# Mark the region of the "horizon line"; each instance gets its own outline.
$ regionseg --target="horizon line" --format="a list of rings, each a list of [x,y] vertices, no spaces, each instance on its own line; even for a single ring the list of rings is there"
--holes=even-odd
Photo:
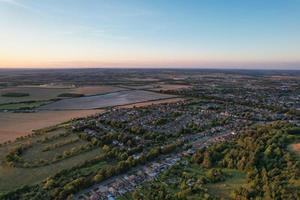
[[[72,67],[65,66],[65,67],[61,66],[57,67],[58,66],[55,66],[51,67],[0,67],[0,70],[49,70],[54,69],[52,70],[59,69],[71,69],[69,70],[76,69],[86,70],[91,69],[159,69],[174,69],[199,70],[263,70],[267,71],[272,70],[278,70],[282,71],[287,70],[296,71],[300,71],[300,66],[290,67],[262,67],[264,66],[258,67],[246,67],[248,66],[242,67],[189,67],[191,66],[187,67],[184,66],[180,67],[172,66],[174,67],[164,66],[147,67],[137,66],[126,66],[122,67],[116,66],[111,66],[107,67],[103,66],[96,67],[90,66],[83,67],[81,66],[76,67],[72,66]]]

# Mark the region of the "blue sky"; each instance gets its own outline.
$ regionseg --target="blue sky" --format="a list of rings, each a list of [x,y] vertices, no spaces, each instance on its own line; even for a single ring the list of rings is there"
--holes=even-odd
[[[135,0],[0,0],[0,67],[7,67],[132,67],[211,67],[266,68],[300,68],[300,0],[294,0]]]

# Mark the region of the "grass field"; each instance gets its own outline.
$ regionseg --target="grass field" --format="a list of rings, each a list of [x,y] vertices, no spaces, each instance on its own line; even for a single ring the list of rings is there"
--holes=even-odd
[[[64,169],[67,169],[91,159],[101,154],[101,149],[97,148],[59,161],[45,166],[33,168],[9,167],[3,164],[2,162],[5,156],[9,151],[13,147],[25,142],[32,142],[33,146],[27,150],[22,155],[23,160],[34,162],[35,160],[42,159],[46,160],[51,159],[57,154],[61,154],[65,150],[69,150],[78,147],[82,144],[86,144],[87,142],[81,140],[77,142],[71,144],[56,148],[46,152],[42,152],[42,149],[50,144],[54,144],[73,139],[78,136],[73,134],[62,137],[59,137],[55,139],[45,143],[41,143],[40,140],[46,137],[50,138],[58,135],[65,132],[65,128],[59,128],[57,129],[38,136],[35,136],[31,138],[27,138],[22,141],[20,141],[0,147],[0,158],[2,165],[0,165],[0,193],[15,189],[24,185],[31,185],[40,182],[45,179],[49,176],[53,175]],[[107,164],[103,161],[89,167],[81,169],[85,174],[93,170],[98,169]]]
[[[223,169],[223,170],[225,173],[230,175],[230,177],[228,178],[223,182],[212,184],[210,184],[206,187],[208,187],[209,193],[220,198],[227,199],[233,199],[229,196],[231,196],[231,192],[246,184],[246,173],[231,169]]]
[[[80,110],[75,111],[42,111],[34,113],[0,113],[0,143],[10,140],[14,140],[15,138],[29,134],[34,130],[43,128],[55,125],[69,120],[73,118],[78,118],[103,112],[105,110]]]
[[[49,88],[29,87],[9,87],[11,88],[0,89],[0,100],[0,104],[11,103],[17,102],[34,101],[48,100],[56,98],[59,94],[68,92],[71,89],[61,88]],[[15,98],[13,97],[5,97],[1,96],[2,94],[6,94],[7,93],[27,93],[30,95],[28,96]]]
[[[69,150],[83,144],[87,144],[88,142],[80,140],[76,142],[61,146],[57,148],[49,150],[50,151],[44,151],[45,148],[51,145],[59,144],[63,144],[61,143],[73,140],[78,138],[77,135],[73,134],[65,137],[62,137],[55,140],[44,143],[39,143],[35,144],[32,148],[30,148],[26,151],[22,157],[26,162],[35,162],[41,159],[48,160],[52,160],[54,159],[56,155],[62,155],[65,150]]]
[[[14,110],[27,109],[31,109],[36,108],[42,105],[44,105],[48,103],[50,103],[50,101],[38,101],[34,102],[28,102],[18,103],[14,103],[4,104],[0,105],[0,110]]]

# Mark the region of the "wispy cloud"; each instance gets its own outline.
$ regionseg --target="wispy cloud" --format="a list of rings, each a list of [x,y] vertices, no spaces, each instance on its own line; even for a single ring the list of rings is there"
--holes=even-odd
[[[21,7],[27,9],[28,7],[21,3],[15,0],[0,0],[0,3],[5,3],[9,4],[13,6]]]
[[[20,2],[21,1],[13,0],[0,0],[0,3],[4,3],[8,4],[12,6],[18,7],[32,12],[39,13],[40,13],[40,11],[33,8],[32,7]]]

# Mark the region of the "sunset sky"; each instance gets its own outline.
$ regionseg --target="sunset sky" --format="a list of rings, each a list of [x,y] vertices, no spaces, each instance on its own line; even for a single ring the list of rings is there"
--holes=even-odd
[[[300,0],[0,0],[0,67],[6,68],[11,67],[203,67],[258,68],[271,68],[300,69]]]

